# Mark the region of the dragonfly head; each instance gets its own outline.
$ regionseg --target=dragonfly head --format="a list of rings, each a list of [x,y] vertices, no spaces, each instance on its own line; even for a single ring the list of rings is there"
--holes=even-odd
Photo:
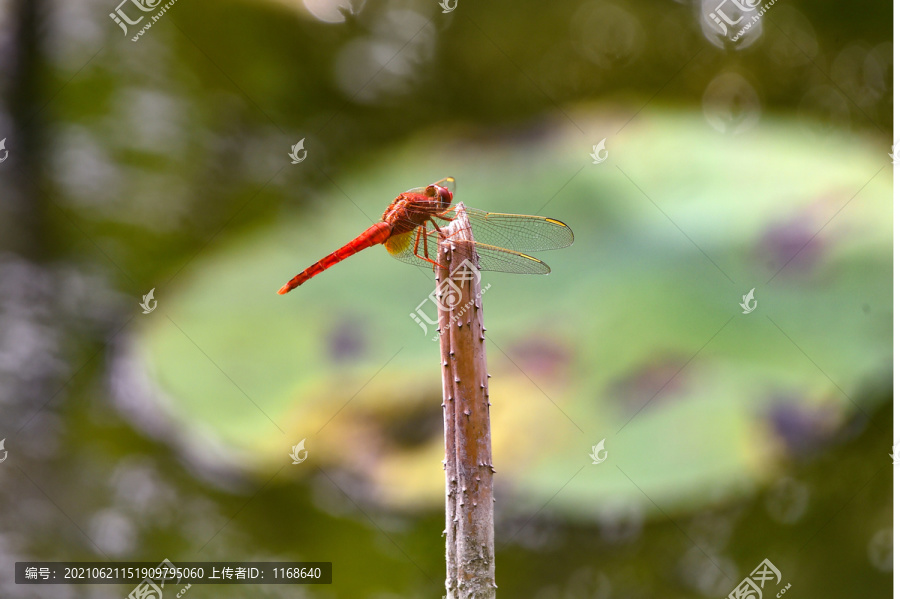
[[[451,205],[453,198],[453,185],[454,181],[452,178],[448,178],[431,185],[427,189],[428,194],[438,199],[442,208],[447,208]]]
[[[442,205],[449,207],[452,201],[453,197],[453,193],[447,187],[438,186],[437,188],[440,200]]]

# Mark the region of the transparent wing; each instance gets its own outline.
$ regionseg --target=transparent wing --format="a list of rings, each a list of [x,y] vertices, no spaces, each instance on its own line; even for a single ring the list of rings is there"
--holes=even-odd
[[[516,251],[539,251],[566,248],[574,242],[574,233],[565,223],[555,219],[539,216],[487,212],[466,207],[467,212],[475,240],[480,243]],[[455,208],[435,217],[443,221],[451,220],[456,217]]]
[[[516,251],[479,242],[454,241],[458,245],[471,243],[478,259],[477,263],[480,270],[521,274],[548,274],[550,270],[549,266],[540,260]],[[392,237],[385,245],[392,256],[399,260],[416,266],[432,268],[434,264],[428,260],[436,260],[439,237],[435,230],[427,231],[421,226],[416,231]]]
[[[466,211],[471,225],[474,239],[480,243],[516,251],[539,251],[559,249],[571,246],[575,238],[572,230],[564,223],[558,220],[546,217],[492,212],[487,212],[466,207]],[[456,205],[444,210],[437,209],[432,201],[423,199],[419,203],[411,202],[407,207],[407,214],[411,216],[406,222],[410,228],[416,228],[424,224],[432,232],[435,226],[444,226],[449,222],[456,218]]]
[[[455,178],[451,177],[447,177],[436,182],[431,185],[444,187],[448,189],[453,193],[455,193],[456,187],[456,183]],[[425,194],[427,188],[423,186],[409,189],[406,193]]]
[[[477,263],[480,270],[521,274],[549,274],[551,270],[549,266],[540,260],[526,254],[491,245],[475,242],[474,248],[478,258]]]

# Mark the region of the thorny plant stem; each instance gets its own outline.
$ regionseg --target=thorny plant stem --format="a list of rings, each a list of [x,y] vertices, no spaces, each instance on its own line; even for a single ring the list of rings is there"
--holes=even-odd
[[[441,242],[438,252],[437,291],[439,302],[439,324],[442,367],[446,486],[446,527],[447,599],[494,599],[496,595],[495,572],[492,467],[488,383],[484,338],[483,314],[479,273],[470,266],[477,263],[473,249],[471,228],[461,203],[456,218],[444,231],[449,238]]]

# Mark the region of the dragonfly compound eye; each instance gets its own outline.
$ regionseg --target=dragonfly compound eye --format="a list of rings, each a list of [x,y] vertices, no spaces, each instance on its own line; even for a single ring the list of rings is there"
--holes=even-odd
[[[448,205],[452,202],[453,194],[447,187],[437,186],[438,191],[441,202],[445,205]]]

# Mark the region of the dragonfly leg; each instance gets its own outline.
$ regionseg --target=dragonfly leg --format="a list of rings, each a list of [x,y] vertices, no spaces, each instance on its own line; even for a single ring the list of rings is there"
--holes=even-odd
[[[442,230],[440,225],[436,222],[433,216],[429,217],[429,221],[433,224],[437,233],[442,240],[447,239],[447,237]]]
[[[429,217],[429,221],[433,224],[437,233],[440,237],[442,241],[449,240],[453,235],[463,232],[460,230],[456,231],[456,233],[448,235],[444,231],[438,223],[434,219],[436,218],[433,216]],[[446,218],[439,215],[438,214],[437,218]]]
[[[435,266],[440,267],[440,264],[428,257],[428,239],[424,227],[419,227],[416,233],[416,237],[414,247],[414,255],[419,258]],[[419,249],[420,239],[424,246],[424,256],[419,254]]]

